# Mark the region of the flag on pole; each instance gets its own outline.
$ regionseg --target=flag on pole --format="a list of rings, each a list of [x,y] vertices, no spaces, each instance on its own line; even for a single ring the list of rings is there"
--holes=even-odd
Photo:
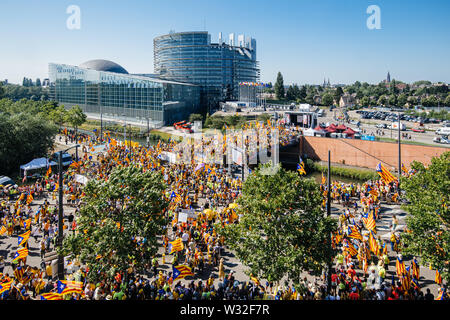
[[[323,172],[322,173],[322,177],[321,184],[324,185],[325,185],[326,181],[326,179]]]
[[[362,220],[364,223],[367,230],[372,231],[375,233],[376,233],[376,224],[375,220],[373,216],[373,211],[371,211],[371,212],[367,214],[362,216]]]
[[[76,281],[58,280],[57,285],[57,293],[61,295],[68,294],[77,293],[81,294],[83,291],[83,282]]]
[[[179,265],[177,266],[173,266],[173,280],[180,279],[182,279],[188,276],[194,276],[194,274],[191,269],[187,266],[183,265]]]
[[[443,284],[442,283],[442,278],[439,270],[436,270],[435,278],[435,282],[439,285]]]
[[[27,241],[28,241],[31,231],[32,230],[28,230],[28,231],[18,236],[18,246],[24,246]],[[28,220],[30,220],[29,218]]]
[[[380,175],[381,179],[387,183],[389,183],[396,180],[397,178],[390,173],[380,162],[377,166],[376,169],[377,173]]]
[[[2,225],[0,229],[0,235],[2,235],[7,232],[7,229],[5,225]]]
[[[28,255],[28,248],[24,247],[25,248],[19,248],[16,253],[12,261],[14,262],[20,259],[26,258]]]
[[[304,163],[301,157],[298,159],[300,159],[300,163],[297,166],[297,170],[300,174],[301,175],[306,175],[306,172],[304,168]]]
[[[181,238],[177,238],[177,239],[169,243],[168,250],[169,248],[169,254],[172,254],[174,252],[182,251],[184,248]]]
[[[46,179],[47,178],[51,175],[52,171],[51,167],[50,165],[45,175]]]
[[[402,257],[398,256],[397,259],[396,264],[396,268],[397,276],[400,277],[405,274],[406,274],[406,269],[404,263],[402,259]]]
[[[411,263],[412,275],[413,278],[418,279],[420,278],[420,269],[417,261],[416,258],[414,258]]]
[[[348,237],[357,239],[362,241],[363,239],[363,238],[357,227],[354,225],[349,225],[348,228]]]

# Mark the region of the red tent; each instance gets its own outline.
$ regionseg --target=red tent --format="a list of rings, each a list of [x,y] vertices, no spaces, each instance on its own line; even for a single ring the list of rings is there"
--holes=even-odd
[[[347,136],[352,137],[353,137],[353,136],[356,132],[350,128],[348,127],[343,133],[347,134]]]
[[[337,130],[346,130],[347,128],[345,125],[341,124],[337,126],[336,129]]]
[[[327,127],[330,128],[336,129],[336,126],[333,124],[331,124]]]
[[[323,131],[323,128],[318,125],[319,126],[317,126],[313,129],[316,131]]]
[[[336,132],[336,128],[331,126],[331,125],[324,130],[330,133]]]

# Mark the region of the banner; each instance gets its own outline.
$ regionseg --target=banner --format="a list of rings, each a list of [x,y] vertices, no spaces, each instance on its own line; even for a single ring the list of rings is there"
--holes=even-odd
[[[76,182],[86,185],[88,182],[88,181],[87,177],[83,176],[84,175],[75,174],[75,177],[74,178]]]

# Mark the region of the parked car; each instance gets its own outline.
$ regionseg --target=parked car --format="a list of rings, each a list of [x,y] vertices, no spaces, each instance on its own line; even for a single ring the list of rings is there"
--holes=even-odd
[[[388,126],[386,124],[382,123],[378,124],[377,123],[376,128],[378,128],[384,129]]]
[[[14,185],[16,184],[10,177],[6,176],[0,176],[0,185],[5,186],[10,185]]]
[[[73,160],[72,156],[68,153],[63,153],[62,156],[62,163],[63,167],[70,166],[68,165],[72,164]],[[55,161],[57,164],[59,160],[59,153],[62,151],[55,152],[52,156],[51,160]]]

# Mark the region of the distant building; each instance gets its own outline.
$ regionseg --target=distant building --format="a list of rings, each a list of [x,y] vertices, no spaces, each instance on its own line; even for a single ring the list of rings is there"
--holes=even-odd
[[[386,80],[387,83],[390,83],[391,81],[390,73],[388,72]]]
[[[132,118],[155,127],[171,124],[177,121],[187,119],[191,113],[198,113],[200,105],[200,87],[192,84],[135,75],[131,75],[121,66],[111,61],[105,60],[92,60],[77,66],[49,63],[50,94],[51,98],[69,108],[74,105],[80,106],[84,112],[98,116],[102,115],[120,121]]]
[[[339,105],[341,108],[346,107],[351,107],[355,105],[356,101],[355,96],[353,95],[347,94],[345,94],[341,96],[339,103]]]
[[[0,81],[0,84],[4,85],[8,84],[8,79],[3,80],[5,81]]]

